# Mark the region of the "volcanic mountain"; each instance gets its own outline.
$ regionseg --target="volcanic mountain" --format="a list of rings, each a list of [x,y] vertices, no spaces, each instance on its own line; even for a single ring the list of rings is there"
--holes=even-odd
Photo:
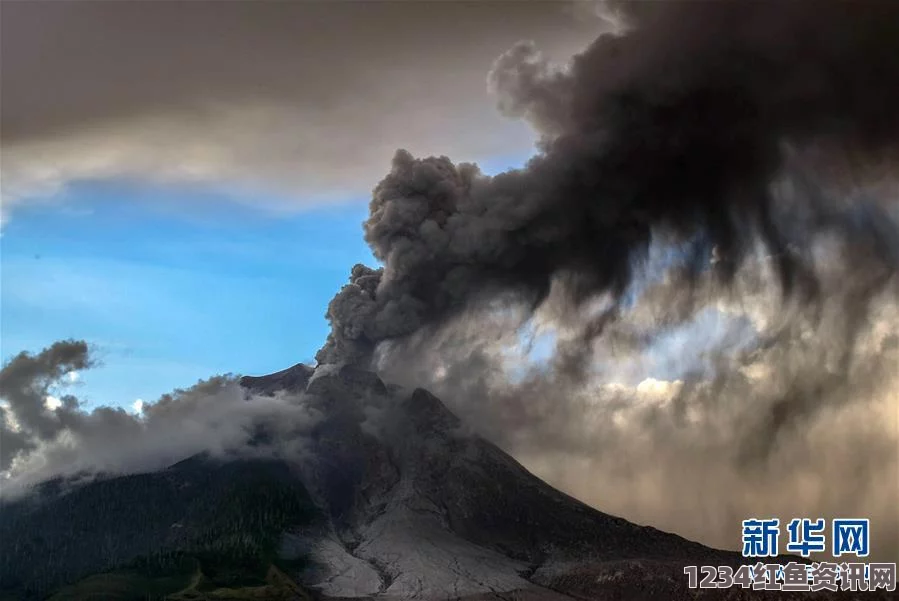
[[[523,600],[749,598],[789,599],[792,593],[745,590],[688,590],[684,565],[740,565],[739,554],[714,550],[676,536],[596,511],[547,485],[494,445],[472,433],[434,396],[424,389],[408,390],[386,385],[376,374],[351,367],[298,365],[273,375],[241,379],[250,403],[253,395],[284,395],[316,406],[324,416],[295,458],[267,453],[273,442],[264,427],[252,432],[246,449],[232,457],[195,456],[156,473],[96,478],[86,483],[69,480],[44,483],[32,497],[5,504],[0,512],[0,599],[166,599],[182,601],[208,599],[519,599]]]

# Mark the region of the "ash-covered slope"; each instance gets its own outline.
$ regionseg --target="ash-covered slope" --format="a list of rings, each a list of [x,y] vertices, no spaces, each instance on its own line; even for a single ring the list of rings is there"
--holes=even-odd
[[[692,598],[700,591],[687,591],[683,565],[735,565],[742,562],[737,554],[714,550],[682,538],[596,511],[547,485],[494,445],[470,432],[435,396],[422,389],[410,391],[389,388],[376,375],[350,367],[323,366],[314,371],[300,365],[267,377],[243,379],[242,384],[253,392],[274,394],[282,381],[289,392],[306,392],[307,401],[319,405],[328,416],[313,435],[310,459],[304,466],[304,482],[328,518],[326,525],[286,534],[281,552],[288,558],[308,554],[312,564],[299,578],[315,590],[329,597],[442,599],[455,598],[594,598],[611,599]],[[759,597],[760,591],[734,590],[723,593],[702,590],[703,596]]]

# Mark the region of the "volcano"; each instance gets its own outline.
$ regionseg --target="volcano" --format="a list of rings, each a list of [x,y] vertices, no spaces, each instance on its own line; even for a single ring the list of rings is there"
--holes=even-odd
[[[166,599],[177,601],[212,599],[516,599],[520,600],[750,598],[816,598],[818,594],[754,591],[750,589],[689,590],[683,568],[688,565],[739,565],[745,561],[739,554],[712,549],[683,538],[597,511],[542,482],[499,448],[470,431],[439,399],[424,389],[408,390],[385,384],[376,374],[353,367],[298,365],[272,375],[240,379],[250,403],[254,395],[286,395],[316,406],[323,415],[298,458],[275,457],[265,451],[272,440],[263,427],[250,435],[247,448],[226,457],[194,456],[156,473],[48,481],[27,498],[5,503],[0,514],[0,599]]]

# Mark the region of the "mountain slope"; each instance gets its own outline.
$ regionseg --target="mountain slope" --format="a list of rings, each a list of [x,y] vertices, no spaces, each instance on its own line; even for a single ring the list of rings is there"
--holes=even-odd
[[[60,480],[45,484],[34,496],[3,505],[0,514],[0,539],[3,545],[0,568],[0,599],[39,599],[61,586],[91,575],[125,567],[128,574],[153,579],[161,574],[184,576],[201,569],[215,582],[228,585],[233,580],[262,582],[283,530],[311,522],[316,512],[302,484],[283,461],[241,459],[223,462],[195,456],[161,472],[99,479],[87,485],[69,484]]]
[[[738,565],[744,562],[740,554],[714,550],[679,537],[596,511],[542,482],[496,446],[466,431],[463,424],[434,396],[421,388],[407,393],[384,385],[375,375],[350,367],[310,370],[299,366],[268,377],[242,380],[251,391],[272,393],[278,387],[272,380],[292,383],[287,392],[304,392],[329,415],[315,434],[311,454],[315,459],[304,469],[304,480],[329,517],[328,529],[292,535],[285,543],[286,552],[308,552],[312,568],[299,576],[307,585],[329,596],[362,598],[379,596],[410,599],[482,598],[571,598],[636,599],[715,597],[765,599],[761,591],[691,591],[686,588],[685,565]],[[777,599],[791,599],[791,593],[773,592]]]

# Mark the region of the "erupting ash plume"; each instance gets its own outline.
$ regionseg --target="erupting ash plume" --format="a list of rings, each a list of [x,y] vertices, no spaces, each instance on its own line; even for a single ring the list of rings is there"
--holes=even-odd
[[[318,363],[374,364],[391,381],[427,387],[546,480],[607,511],[719,545],[736,546],[734,525],[749,515],[868,515],[882,532],[896,532],[899,480],[899,376],[895,370],[899,315],[896,159],[899,153],[899,4],[894,2],[836,3],[631,2],[612,5],[624,27],[601,37],[563,69],[548,64],[532,44],[520,44],[498,59],[488,80],[505,114],[529,120],[540,134],[539,152],[523,168],[488,177],[472,165],[397,151],[389,174],[375,187],[364,235],[383,269],[358,266],[327,310],[333,328]],[[662,381],[645,376],[653,354],[692,327],[694,344],[673,350],[679,374]],[[552,334],[549,357],[510,366],[509,352],[527,331]],[[899,556],[899,540],[887,534],[874,543],[883,558]],[[707,343],[702,328],[726,331]]]
[[[899,8],[894,2],[855,4],[830,2],[758,3],[698,3],[623,3],[617,6],[627,26],[622,34],[603,34],[565,69],[553,69],[528,43],[517,46],[499,59],[489,79],[506,114],[527,118],[541,134],[540,151],[524,168],[489,177],[470,164],[455,164],[446,157],[417,159],[404,150],[396,153],[390,174],[375,188],[365,235],[384,271],[355,267],[350,283],[328,307],[334,332],[316,359],[323,363],[368,361],[377,342],[405,337],[441,323],[467,309],[508,295],[531,306],[541,306],[555,284],[575,307],[608,293],[615,300],[607,310],[580,324],[585,340],[595,336],[613,316],[651,242],[662,237],[686,246],[685,286],[714,258],[715,272],[728,281],[759,242],[774,257],[782,291],[812,300],[817,289],[808,250],[810,236],[829,232],[853,241],[848,250],[891,265],[897,260],[882,218],[859,225],[858,213],[885,210],[879,205],[840,207],[806,186],[786,195],[772,188],[776,181],[793,176],[799,162],[834,172],[832,160],[848,151],[865,164],[895,158],[899,131]]]

